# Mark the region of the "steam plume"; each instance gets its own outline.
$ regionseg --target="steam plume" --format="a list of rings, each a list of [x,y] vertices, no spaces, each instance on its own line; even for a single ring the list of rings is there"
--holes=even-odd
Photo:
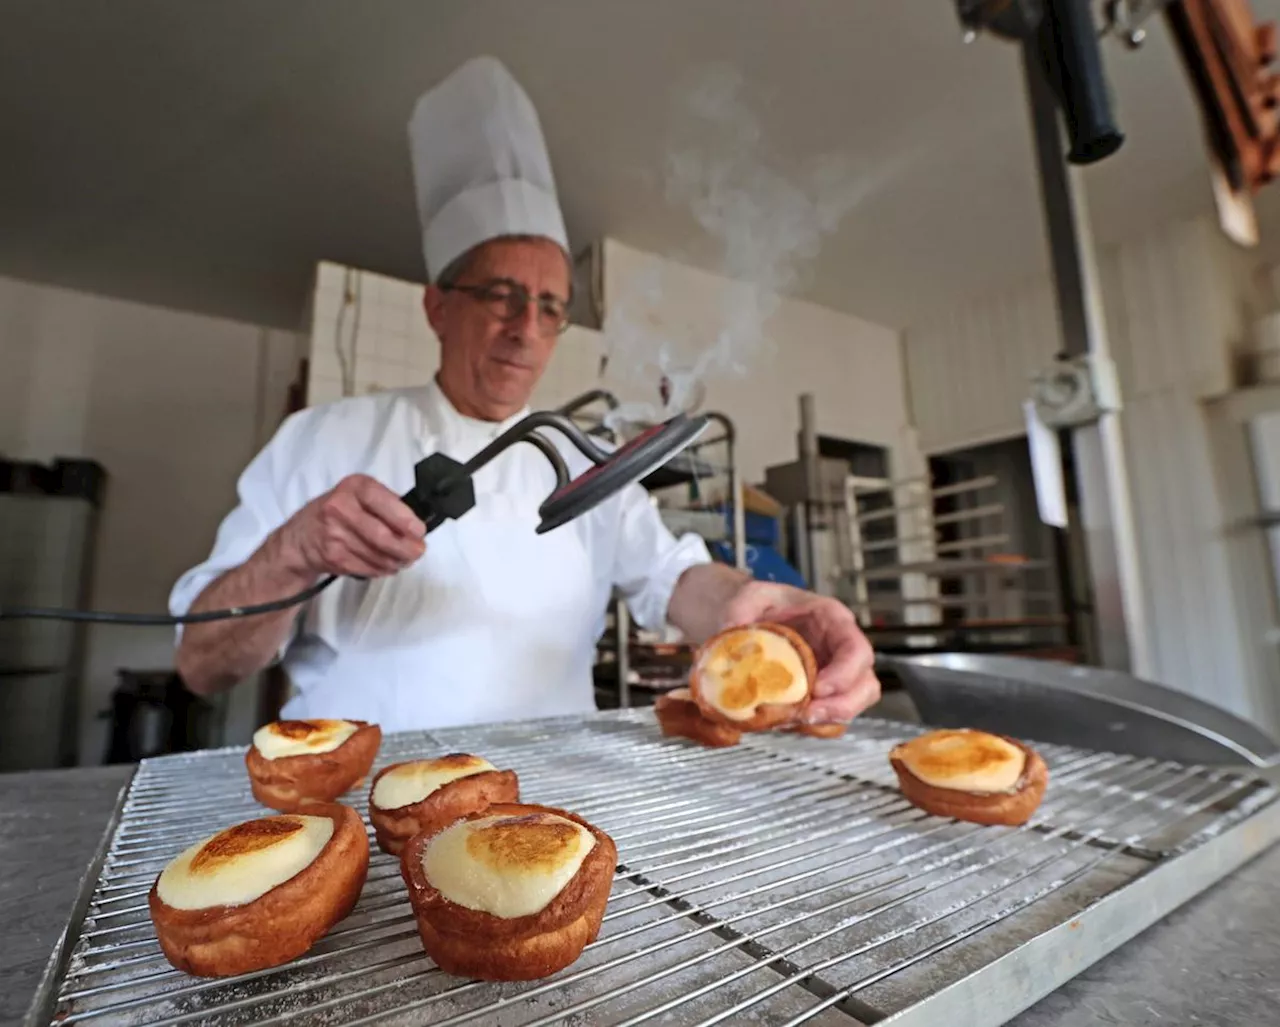
[[[662,302],[665,290],[659,263],[639,280],[630,282],[624,295],[612,299],[604,334],[611,378],[652,388],[665,375],[672,392],[665,411],[652,404],[626,403],[613,415],[614,424],[668,416],[696,399],[702,383],[723,375],[744,373],[767,349],[766,326],[780,304],[780,295],[798,286],[804,262],[817,256],[823,238],[837,227],[846,214],[875,191],[891,171],[889,165],[869,172],[834,156],[822,158],[790,176],[770,161],[760,126],[744,99],[742,78],[734,69],[720,66],[705,70],[678,104],[665,171],[665,197],[670,204],[688,208],[716,246],[719,273],[736,283],[725,291],[714,332],[673,320],[673,310]]]

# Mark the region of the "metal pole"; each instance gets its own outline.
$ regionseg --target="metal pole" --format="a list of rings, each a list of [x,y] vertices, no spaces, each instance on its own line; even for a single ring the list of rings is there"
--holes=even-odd
[[[735,568],[745,572],[747,568],[745,534],[745,511],[744,507],[745,497],[741,474],[737,464],[733,441],[731,440],[728,447],[730,468],[730,489],[733,506],[733,522],[732,531]]]
[[[808,538],[808,533],[805,522],[807,504],[802,504],[798,507],[793,506],[789,508],[789,515],[794,542],[794,550],[798,564],[797,568],[805,581],[810,583],[813,579],[813,573],[810,561],[811,548]]]
[[[812,393],[804,393],[799,396],[800,412],[800,433],[799,440],[800,456],[805,483],[804,526],[804,551],[808,567],[810,588],[817,591],[819,573],[816,561],[814,542],[814,504],[818,501],[819,485],[818,452],[816,425],[815,401]]]
[[[726,448],[729,500],[732,505],[732,542],[735,568],[746,571],[745,494],[736,447],[736,429],[732,421],[725,414],[714,412],[706,415],[720,423],[724,431],[723,439]]]
[[[1093,597],[1094,620],[1099,652],[1094,656],[1102,666],[1149,678],[1153,672],[1122,433],[1119,413],[1106,413],[1095,423],[1074,428],[1070,432]],[[1023,43],[1023,65],[1029,98],[1063,346],[1067,355],[1110,354],[1084,190],[1079,171],[1066,163],[1057,100],[1033,50],[1034,42]]]
[[[619,708],[626,708],[630,706],[630,657],[629,648],[630,626],[629,609],[625,599],[620,596],[616,599],[615,618],[617,642],[616,664],[618,679]]]

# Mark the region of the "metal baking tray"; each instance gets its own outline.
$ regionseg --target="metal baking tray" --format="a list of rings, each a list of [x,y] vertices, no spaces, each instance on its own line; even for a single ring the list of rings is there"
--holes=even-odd
[[[1215,765],[1248,765],[1262,770],[1280,766],[1280,744],[1261,728],[1221,708],[1170,687],[1111,670],[1003,655],[962,653],[937,653],[928,655],[879,657],[876,668],[889,671],[903,682],[924,722],[936,726],[965,726],[1067,745],[1097,745],[1101,739],[1107,748],[1138,755]]]
[[[982,827],[928,816],[902,800],[886,758],[887,749],[919,728],[860,719],[841,740],[754,734],[736,748],[715,750],[661,738],[649,710],[621,710],[588,717],[387,736],[377,764],[453,751],[473,751],[520,774],[522,799],[573,809],[609,831],[618,843],[620,863],[601,935],[573,966],[541,982],[494,985],[447,976],[423,955],[395,860],[374,850],[367,884],[354,912],[306,955],[283,967],[223,980],[196,979],[169,967],[157,947],[145,900],[155,876],[172,856],[202,836],[263,812],[249,794],[241,748],[159,758],[141,763],[66,941],[40,1022],[53,1025],[442,1024],[870,1024],[1000,1024],[1280,838],[1277,790],[1249,770],[1213,768],[1047,744],[1041,747],[1053,775],[1044,802],[1031,823],[1021,828]],[[347,797],[364,812],[366,790]]]

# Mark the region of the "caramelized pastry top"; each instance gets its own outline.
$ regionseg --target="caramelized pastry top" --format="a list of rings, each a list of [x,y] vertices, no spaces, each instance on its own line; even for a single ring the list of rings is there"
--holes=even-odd
[[[253,745],[264,758],[269,760],[296,755],[325,753],[335,750],[354,734],[359,725],[343,720],[314,719],[310,720],[287,720],[270,723],[258,729],[253,735]]]
[[[296,815],[266,817],[238,824],[198,843],[183,851],[162,870],[157,885],[158,898],[173,908],[191,910],[226,905],[242,905],[252,901],[298,874],[313,862],[333,835],[334,823],[329,817]]]
[[[434,837],[423,850],[422,863],[425,879],[451,902],[505,919],[531,915],[545,908],[572,880],[597,842],[591,831],[567,819],[548,813],[537,812],[518,816],[490,816],[457,823]]]
[[[1025,768],[1026,754],[1022,749],[998,736],[970,729],[930,731],[894,748],[893,753],[917,779],[931,786],[974,793],[987,794],[1011,791],[1016,786]]]
[[[699,690],[708,702],[728,718],[743,721],[750,719],[761,704],[790,704],[803,700],[809,688],[804,663],[800,654],[786,637],[767,629],[746,627],[723,634],[701,655],[697,669]]]
[[[444,785],[463,778],[496,769],[484,758],[467,754],[455,753],[434,759],[414,761],[390,768],[379,777],[374,787],[371,799],[374,805],[385,810],[398,809],[421,801]]]

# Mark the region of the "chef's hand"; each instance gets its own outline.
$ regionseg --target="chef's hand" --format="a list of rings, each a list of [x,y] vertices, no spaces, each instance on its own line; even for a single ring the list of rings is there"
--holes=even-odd
[[[874,671],[874,652],[850,609],[837,600],[787,585],[753,580],[744,585],[725,607],[723,627],[728,628],[764,621],[786,625],[797,631],[813,649],[819,670],[813,689],[814,699],[806,709],[803,719],[807,723],[847,722],[879,700],[881,687]]]
[[[391,575],[416,561],[425,551],[425,525],[399,496],[371,477],[358,474],[345,477],[331,490],[313,500],[300,510],[279,531],[281,560],[311,575],[332,574],[370,578]]]

